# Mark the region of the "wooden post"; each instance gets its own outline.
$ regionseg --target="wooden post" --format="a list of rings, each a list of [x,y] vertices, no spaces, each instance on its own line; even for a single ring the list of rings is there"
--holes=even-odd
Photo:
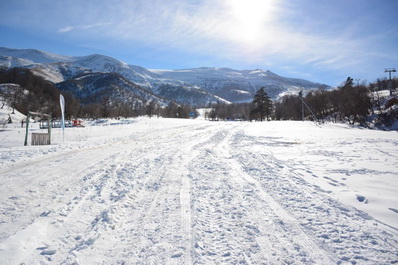
[[[27,146],[28,134],[29,123],[30,117],[30,112],[28,111],[26,123],[26,133],[25,137],[24,146]]]
[[[49,138],[48,143],[50,146],[51,142],[51,134],[52,120],[52,116],[51,113],[48,117],[48,125],[49,123],[48,130],[48,136]]]

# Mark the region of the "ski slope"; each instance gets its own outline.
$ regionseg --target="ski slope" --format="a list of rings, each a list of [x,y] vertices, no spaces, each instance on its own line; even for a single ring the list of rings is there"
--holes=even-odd
[[[23,146],[24,130],[19,124],[12,124],[0,133],[0,264],[304,264],[393,264],[398,262],[398,133],[359,129],[337,124],[317,125],[305,122],[210,122],[203,120],[154,119],[140,118],[131,120],[112,121],[104,120],[85,124],[86,128],[66,128],[64,141],[61,129],[53,129],[52,146]],[[39,132],[38,124],[34,124],[30,132]]]

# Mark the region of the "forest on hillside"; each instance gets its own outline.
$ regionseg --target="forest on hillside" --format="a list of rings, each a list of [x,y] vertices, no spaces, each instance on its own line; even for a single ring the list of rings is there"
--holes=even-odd
[[[61,91],[57,86],[41,77],[34,74],[31,70],[23,68],[13,68],[8,70],[4,69],[0,69],[0,95],[3,99],[2,108],[6,102],[10,106],[25,115],[30,111],[32,112],[51,113],[52,117],[57,118],[61,117],[61,111],[59,105],[60,93],[65,99],[65,114],[67,119],[76,118],[83,118],[90,119],[105,118],[134,117],[146,115],[151,116],[160,116],[170,118],[186,118],[198,116],[196,111],[189,106],[170,102],[167,106],[161,107],[159,103],[153,100],[149,100],[145,102],[135,101],[124,101],[112,97],[105,91],[94,99],[94,103],[88,103],[84,104],[79,98],[68,91]]]

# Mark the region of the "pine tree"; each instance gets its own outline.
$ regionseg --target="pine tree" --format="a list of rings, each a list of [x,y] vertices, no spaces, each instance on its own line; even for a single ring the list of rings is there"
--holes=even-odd
[[[265,93],[264,87],[261,87],[256,93],[253,99],[253,103],[254,107],[251,113],[251,119],[254,119],[262,121],[266,119],[269,120],[272,112],[272,102],[270,98],[266,92]]]

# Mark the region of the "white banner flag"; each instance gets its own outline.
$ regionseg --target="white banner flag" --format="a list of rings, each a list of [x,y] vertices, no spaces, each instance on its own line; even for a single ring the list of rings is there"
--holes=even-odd
[[[60,94],[60,101],[61,113],[62,117],[61,122],[61,127],[63,131],[63,139],[64,141],[64,137],[65,121],[64,115],[65,107],[65,102],[64,98],[62,94]]]

